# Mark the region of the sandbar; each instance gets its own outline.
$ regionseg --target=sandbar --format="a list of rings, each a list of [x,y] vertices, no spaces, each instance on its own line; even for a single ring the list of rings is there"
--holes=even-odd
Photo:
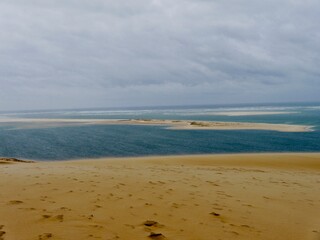
[[[229,122],[207,121],[183,120],[172,120],[150,119],[48,119],[10,118],[0,118],[0,123],[15,123],[24,124],[19,126],[19,128],[32,128],[51,127],[68,126],[91,125],[153,125],[163,125],[169,129],[176,130],[264,130],[284,132],[306,132],[313,131],[313,126],[307,125],[283,124],[262,123],[246,122]]]

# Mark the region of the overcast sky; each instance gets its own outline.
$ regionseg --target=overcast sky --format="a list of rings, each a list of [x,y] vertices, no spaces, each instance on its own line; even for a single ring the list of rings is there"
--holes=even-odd
[[[266,1],[248,0],[70,0],[0,0],[0,110],[105,107],[171,105],[269,102],[320,101],[320,0],[270,0]]]

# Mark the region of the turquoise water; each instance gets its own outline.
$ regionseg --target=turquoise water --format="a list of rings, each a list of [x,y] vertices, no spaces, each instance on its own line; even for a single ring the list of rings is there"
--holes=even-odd
[[[120,109],[106,110],[102,109],[88,110],[48,111],[9,113],[1,113],[0,118],[69,118],[76,119],[80,118],[103,119],[146,119],[150,118],[157,119],[177,119],[225,121],[260,122],[272,123],[303,124],[315,126],[313,132],[292,133],[269,131],[243,130],[207,130],[169,130],[162,126],[103,125],[98,125],[40,128],[23,128],[21,124],[5,123],[0,123],[0,156],[12,157],[41,160],[58,160],[101,157],[112,157],[158,155],[165,155],[223,153],[285,152],[320,152],[320,103],[310,103],[308,104],[285,104],[216,106],[180,107],[173,108],[141,109]],[[218,112],[233,112],[236,111],[283,111],[291,113],[278,115],[240,116],[219,116],[211,114]]]

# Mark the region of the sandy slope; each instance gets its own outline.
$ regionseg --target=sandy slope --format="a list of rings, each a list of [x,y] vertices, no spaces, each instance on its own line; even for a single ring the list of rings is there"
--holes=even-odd
[[[229,155],[162,157],[127,159],[87,160],[64,162],[13,163],[8,161],[0,161],[0,239],[10,240],[53,239],[173,239],[178,240],[217,239],[264,239],[277,240],[320,239],[320,154],[257,154],[255,155]],[[163,235],[151,237],[151,232]]]

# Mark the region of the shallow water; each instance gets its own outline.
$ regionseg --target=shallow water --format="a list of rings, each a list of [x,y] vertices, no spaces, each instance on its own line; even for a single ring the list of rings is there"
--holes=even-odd
[[[292,133],[269,131],[243,130],[170,130],[162,126],[104,125],[98,125],[40,128],[21,128],[22,124],[0,123],[0,156],[12,157],[41,160],[58,160],[85,158],[108,157],[185,154],[273,152],[320,152],[320,104],[314,103],[312,104],[286,105],[282,104],[241,106],[212,106],[153,109],[105,110],[80,110],[10,113],[2,113],[0,117],[45,118],[89,118],[112,119],[131,119],[135,118],[146,119],[150,118],[157,119],[178,119],[224,121],[260,122],[275,123],[307,124],[315,126],[313,132]],[[276,115],[242,116],[214,116],[211,112],[232,111],[258,111],[286,111],[295,113]]]

